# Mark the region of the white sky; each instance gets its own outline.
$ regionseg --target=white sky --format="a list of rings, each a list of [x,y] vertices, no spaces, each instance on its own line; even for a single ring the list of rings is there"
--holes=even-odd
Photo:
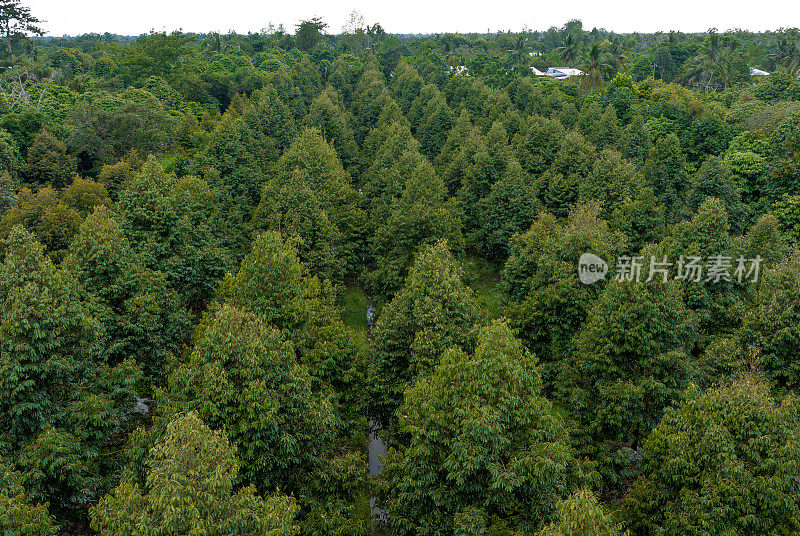
[[[526,2],[503,0],[462,1],[408,0],[386,2],[379,0],[301,0],[267,1],[237,0],[24,0],[35,16],[45,20],[44,28],[49,35],[77,34],[91,32],[136,35],[153,30],[200,32],[233,30],[243,33],[260,30],[270,22],[283,23],[290,32],[298,20],[320,15],[330,25],[328,33],[339,33],[353,8],[360,11],[368,24],[378,21],[388,33],[493,32],[499,30],[519,30],[525,25],[532,29],[544,30],[551,26],[560,26],[569,19],[580,18],[586,30],[596,27],[621,32],[647,32],[677,30],[688,32],[702,32],[713,26],[720,30],[742,28],[754,31],[800,26],[800,0],[672,0],[668,2],[645,2],[630,0],[589,0]]]

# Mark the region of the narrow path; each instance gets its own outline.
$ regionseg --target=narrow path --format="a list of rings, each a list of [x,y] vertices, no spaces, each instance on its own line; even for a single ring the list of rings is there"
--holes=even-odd
[[[387,449],[383,441],[376,433],[377,427],[374,422],[370,422],[370,428],[368,446],[368,460],[370,477],[374,477],[380,474],[383,470],[383,457],[387,454]],[[370,501],[370,509],[374,520],[383,522],[386,518],[386,512],[375,506],[376,498],[371,496]]]
[[[380,424],[370,421],[369,425],[368,446],[368,459],[369,473],[370,477],[374,477],[380,474],[383,470],[383,458],[387,452],[386,446],[381,438],[377,435],[376,431],[380,428]],[[375,506],[376,498],[371,496],[370,501],[370,509],[374,520],[382,521],[386,519],[386,515],[383,510]],[[370,302],[366,309],[367,323],[367,330],[369,331],[374,322],[375,306]]]
[[[379,475],[383,470],[383,457],[387,454],[387,449],[381,438],[377,436],[376,431],[379,427],[373,422],[370,422],[370,428],[368,445],[369,465],[369,473],[371,477]]]

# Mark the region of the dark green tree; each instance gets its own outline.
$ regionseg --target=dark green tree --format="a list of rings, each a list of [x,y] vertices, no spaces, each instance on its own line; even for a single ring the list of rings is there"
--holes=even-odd
[[[495,121],[485,138],[469,140],[463,148],[462,154],[453,161],[451,166],[461,178],[457,196],[465,216],[465,225],[468,229],[476,228],[479,222],[479,210],[478,203],[490,193],[492,186],[507,174],[519,173],[519,167],[508,144],[508,135],[504,127],[499,121]],[[450,183],[456,183],[454,179],[449,179]]]
[[[632,163],[627,160],[616,150],[612,148],[606,148],[599,152],[595,161],[590,175],[578,185],[578,196],[580,200],[585,201],[597,200],[603,203],[603,215],[607,217],[623,205],[626,200],[634,198],[641,192],[644,186],[644,179]]]
[[[461,232],[461,222],[457,211],[448,200],[445,186],[428,161],[421,161],[413,170],[411,175],[406,181],[400,198],[391,203],[388,219],[377,228],[373,241],[375,268],[366,275],[368,286],[374,296],[386,300],[401,287],[411,264],[415,253],[420,247],[445,239],[456,254],[460,254],[463,249],[463,240]]]
[[[7,172],[13,176],[18,172],[22,161],[18,147],[12,136],[4,130],[0,130],[0,171]]]
[[[629,253],[637,252],[648,243],[658,242],[664,235],[666,231],[666,225],[664,213],[664,207],[660,205],[651,187],[645,187],[630,197],[626,197],[620,206],[615,209],[608,219],[611,228],[624,234],[627,238]]]
[[[618,145],[621,132],[617,115],[614,107],[609,104],[605,109],[599,121],[595,127],[595,130],[590,138],[599,148]]]
[[[358,163],[359,151],[351,126],[353,122],[352,117],[343,108],[338,93],[329,85],[312,103],[308,114],[304,120],[304,126],[318,129],[323,139],[335,148],[338,157],[346,169],[351,170]]]
[[[100,326],[80,299],[74,281],[51,263],[33,237],[20,227],[15,227],[10,236],[4,262],[0,268],[0,411],[8,417],[0,421],[0,449],[9,454],[22,473],[33,500],[50,503],[52,512],[60,517],[79,521],[87,501],[95,496],[114,459],[105,450],[109,436],[122,431],[133,408],[134,388],[140,372],[130,359],[113,366],[104,362],[98,339]]]
[[[13,207],[17,201],[17,194],[18,184],[7,171],[0,172],[0,218],[4,215],[6,211]]]
[[[692,184],[687,196],[687,204],[692,211],[697,211],[708,197],[718,198],[723,202],[733,231],[738,234],[743,231],[747,216],[748,209],[741,200],[739,189],[734,183],[729,169],[715,156],[709,154],[703,162],[699,170],[692,179]]]
[[[619,147],[622,154],[639,168],[643,167],[652,145],[652,141],[650,136],[644,126],[644,121],[641,115],[636,115],[631,123],[625,127],[621,134],[619,141]]]
[[[659,201],[665,208],[665,215],[668,222],[675,222],[686,216],[684,206],[686,193],[691,188],[685,167],[686,162],[676,134],[669,134],[658,139],[650,152],[643,168],[643,172],[650,186],[654,189]]]
[[[557,508],[556,519],[538,533],[538,536],[628,536],[629,532],[623,529],[623,525],[615,521],[611,513],[606,513],[595,495],[588,488],[582,488],[558,503]]]
[[[204,150],[196,155],[188,168],[190,172],[199,174],[204,173],[209,177],[210,186],[220,189],[230,195],[238,203],[247,208],[258,201],[259,187],[279,156],[280,152],[276,140],[270,137],[258,136],[240,116],[230,111],[223,115],[210,135]]]
[[[416,128],[416,135],[420,142],[422,153],[431,159],[435,158],[439,153],[444,145],[448,135],[455,122],[454,116],[443,96],[440,94],[427,103],[423,111],[423,118]]]
[[[205,325],[187,362],[179,366],[171,378],[164,403],[168,414],[187,408],[197,412],[213,429],[224,429],[242,457],[242,481],[256,486],[263,494],[278,489],[292,493],[302,507],[304,530],[313,533],[319,526],[332,526],[352,534],[361,534],[366,525],[358,517],[352,502],[365,491],[366,461],[363,455],[333,449],[339,423],[329,391],[318,392],[315,379],[309,372],[313,366],[300,363],[293,344],[259,316],[224,304]],[[327,481],[329,485],[315,484],[319,479]]]
[[[382,111],[393,100],[386,84],[384,76],[375,64],[366,67],[353,92],[353,113],[355,117],[355,127],[356,141],[362,143],[369,131],[376,126]]]
[[[454,126],[448,134],[444,144],[438,154],[433,161],[438,171],[443,172],[449,169],[451,163],[458,153],[462,145],[468,138],[473,129],[469,112],[465,109],[463,109],[455,122]],[[454,189],[451,193],[455,193]]]
[[[479,245],[489,258],[502,259],[506,257],[510,240],[513,235],[528,229],[541,208],[536,189],[530,177],[515,160],[506,169],[504,176],[492,185],[489,194],[478,202],[479,226],[477,233]]]
[[[800,456],[796,440],[798,434],[797,401],[793,396],[781,401],[774,399],[767,385],[753,378],[743,377],[703,393],[695,388],[687,390],[684,401],[677,407],[668,410],[659,424],[645,442],[642,474],[624,500],[622,514],[636,534],[650,535],[707,534],[776,534],[795,531],[800,522],[800,494],[793,483],[797,481]]]
[[[46,504],[31,504],[25,493],[23,476],[10,466],[3,464],[0,468],[0,529],[5,534],[21,536],[56,536],[58,529],[48,511]]]
[[[408,442],[397,450],[389,449],[382,477],[382,505],[387,509],[389,527],[393,534],[480,534],[524,532],[533,534],[553,512],[557,501],[565,496],[580,477],[579,465],[568,442],[568,430],[546,399],[541,396],[541,382],[535,359],[513,335],[509,327],[500,320],[480,331],[474,353],[455,348],[446,351],[439,364],[429,375],[420,377],[405,393],[405,401],[399,412],[401,430],[409,436]]]
[[[311,19],[301,21],[296,27],[296,39],[298,48],[306,52],[310,52],[320,40],[322,33],[328,25],[320,17],[315,17]]]
[[[77,163],[75,158],[67,153],[66,145],[47,130],[42,130],[36,136],[27,152],[26,164],[22,166],[22,173],[26,181],[36,184],[50,184],[57,188],[62,188],[68,184],[77,170]]]
[[[592,253],[604,259],[612,259],[624,249],[624,237],[610,230],[608,224],[599,217],[599,206],[595,204],[581,204],[574,208],[565,222],[561,223],[550,213],[541,213],[529,229],[511,238],[508,257],[503,272],[503,284],[509,303],[506,312],[513,327],[518,330],[521,339],[540,361],[546,392],[553,392],[559,371],[574,353],[573,338],[585,321],[589,310],[602,289],[602,282],[587,286],[579,282],[577,269],[580,256],[585,253]]]
[[[395,70],[392,82],[392,87],[396,100],[404,113],[408,113],[414,100],[418,97],[424,84],[424,81],[415,68],[404,59],[402,59]]]
[[[0,27],[5,43],[9,63],[14,64],[13,45],[23,39],[27,38],[28,34],[43,35],[44,32],[39,25],[42,21],[31,14],[30,8],[26,6],[19,0],[0,0]]]
[[[580,418],[582,434],[586,435],[582,449],[601,463],[600,471],[611,490],[616,487],[634,456],[630,453],[639,449],[641,443],[660,420],[664,409],[679,399],[682,392],[698,373],[692,351],[698,322],[684,304],[681,291],[677,283],[645,283],[611,281],[591,308],[585,324],[577,336],[576,351],[563,377],[571,386],[568,395],[572,411]]]
[[[514,136],[512,144],[516,156],[520,163],[526,171],[532,174],[539,174],[545,171],[552,163],[566,133],[561,123],[554,119],[548,119],[534,114],[521,125],[520,132]]]
[[[204,180],[191,176],[185,176],[179,179],[174,174],[166,172],[152,156],[143,166],[141,170],[126,186],[119,196],[120,224],[125,237],[136,252],[142,265],[153,270],[164,272],[171,287],[180,292],[185,304],[193,308],[201,307],[210,300],[218,285],[218,280],[231,265],[231,250],[241,248],[241,220],[237,207],[229,203],[217,189],[210,188]]]
[[[750,357],[756,366],[778,387],[796,391],[800,385],[800,371],[794,357],[796,344],[800,337],[797,321],[800,313],[797,302],[791,298],[800,288],[800,277],[795,250],[790,257],[773,268],[764,270],[756,288],[751,290],[736,341],[736,354],[740,361]]]
[[[281,486],[295,489],[319,462],[317,456],[328,449],[334,435],[335,424],[329,401],[313,392],[312,380],[306,367],[299,364],[292,344],[285,341],[278,330],[268,324],[258,315],[223,305],[205,325],[187,362],[179,366],[170,379],[164,402],[167,406],[166,413],[189,409],[194,411],[214,429],[223,428],[241,454],[244,479],[265,491]],[[257,423],[252,423],[248,415],[262,415]]]
[[[262,191],[261,201],[254,214],[254,223],[257,228],[279,231],[284,235],[301,241],[299,249],[303,261],[316,273],[322,277],[337,281],[355,270],[361,251],[359,238],[363,235],[366,216],[360,205],[360,196],[351,183],[349,174],[344,169],[333,148],[324,140],[317,129],[305,129],[277,163],[274,176],[265,185]]]
[[[83,94],[73,108],[70,120],[73,127],[66,144],[72,154],[79,158],[79,170],[99,170],[102,165],[116,162],[132,149],[136,149],[141,154],[148,154],[165,150],[170,142],[174,120],[158,99],[145,89],[129,89],[119,93],[97,93],[91,92]]]
[[[368,376],[371,393],[371,414],[378,423],[387,426],[395,424],[395,411],[402,402],[403,392],[416,378],[429,372],[434,368],[444,351],[451,346],[470,348],[474,337],[473,328],[480,317],[473,292],[464,284],[461,267],[453,257],[445,239],[420,250],[401,289],[383,310],[374,328],[374,355],[370,362]]]
[[[233,307],[257,314],[261,320],[280,330],[285,339],[291,340],[301,362],[312,376],[314,392],[333,390],[335,409],[344,425],[343,429],[351,431],[364,424],[364,387],[363,382],[365,357],[354,333],[342,323],[333,288],[328,282],[309,275],[308,270],[300,261],[296,250],[275,232],[266,232],[257,237],[250,252],[244,259],[237,274],[225,279],[219,297]]]
[[[149,382],[157,384],[163,382],[165,366],[168,356],[180,353],[188,326],[188,318],[180,304],[179,296],[168,284],[165,275],[145,268],[137,262],[136,255],[116,222],[105,207],[99,207],[85,221],[71,244],[63,266],[79,283],[87,297],[89,311],[103,326],[104,357],[113,365],[131,357],[140,365]]]

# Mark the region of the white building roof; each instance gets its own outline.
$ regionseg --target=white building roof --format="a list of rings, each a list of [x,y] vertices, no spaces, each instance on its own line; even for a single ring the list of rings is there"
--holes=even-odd
[[[549,67],[546,73],[548,76],[561,77],[581,76],[584,73],[580,70],[575,68],[563,67]]]
[[[580,76],[584,74],[581,70],[575,68],[561,67],[550,67],[544,74],[547,76],[553,77],[559,79],[563,79],[575,76]]]
[[[753,76],[769,76],[770,74],[769,72],[754,68],[750,68],[750,75]]]

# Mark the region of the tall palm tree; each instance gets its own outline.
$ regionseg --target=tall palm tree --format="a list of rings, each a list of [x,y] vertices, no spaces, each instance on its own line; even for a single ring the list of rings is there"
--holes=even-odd
[[[512,65],[512,68],[519,67],[520,72],[524,69],[529,59],[530,47],[528,43],[528,36],[526,32],[518,34],[513,44],[512,48],[506,51],[509,55],[509,61]]]
[[[707,38],[700,48],[700,53],[686,62],[680,80],[686,83],[692,84],[704,88],[708,91],[718,86],[715,77],[721,74],[722,69],[720,61],[723,50],[723,45],[715,28],[710,28],[707,33]]]
[[[770,56],[777,64],[789,69],[800,65],[800,43],[789,40],[784,37],[778,42],[776,51],[770,54]]]
[[[626,49],[624,45],[615,39],[611,41],[608,47],[608,51],[611,56],[618,67],[622,69],[625,73],[629,72],[626,62],[629,60],[626,54]]]
[[[713,65],[717,63],[722,49],[722,44],[719,35],[714,27],[708,31],[708,37],[705,43],[700,47],[703,50],[705,59],[709,65]]]
[[[586,91],[591,91],[603,86],[603,71],[607,66],[605,62],[599,45],[595,42],[590,49],[588,62],[584,69],[583,86]]]
[[[565,38],[564,45],[555,49],[559,53],[562,60],[568,65],[565,66],[570,67],[577,57],[577,43],[573,34],[567,34]]]

